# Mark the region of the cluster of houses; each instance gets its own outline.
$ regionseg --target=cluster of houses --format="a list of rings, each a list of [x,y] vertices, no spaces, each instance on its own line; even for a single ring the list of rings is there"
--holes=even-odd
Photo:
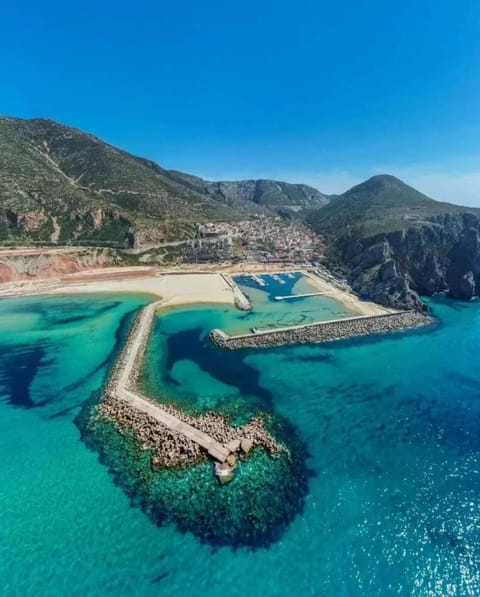
[[[318,236],[309,228],[298,221],[287,222],[281,218],[259,217],[253,220],[245,220],[231,223],[217,222],[198,224],[195,237],[191,242],[184,260],[192,262],[237,260],[241,261],[290,262],[309,261],[316,258],[323,253],[323,245]]]

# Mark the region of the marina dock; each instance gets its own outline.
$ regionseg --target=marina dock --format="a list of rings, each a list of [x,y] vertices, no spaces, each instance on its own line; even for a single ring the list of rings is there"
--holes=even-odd
[[[266,286],[266,282],[260,277],[255,274],[253,274],[250,276],[253,281],[254,281],[261,287],[262,287]]]
[[[330,292],[313,292],[311,293],[295,294],[291,295],[279,296],[275,296],[274,299],[278,301],[291,299],[304,298],[316,296],[319,296],[333,294]]]

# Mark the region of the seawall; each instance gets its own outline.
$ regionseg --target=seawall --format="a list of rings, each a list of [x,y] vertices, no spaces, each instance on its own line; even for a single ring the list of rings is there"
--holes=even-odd
[[[359,337],[368,335],[389,333],[428,325],[434,322],[430,316],[414,311],[406,311],[373,316],[360,316],[275,329],[256,331],[249,334],[230,336],[221,330],[215,329],[210,332],[210,337],[213,343],[220,348],[230,350],[245,348],[263,348],[290,344],[321,343],[354,337]]]

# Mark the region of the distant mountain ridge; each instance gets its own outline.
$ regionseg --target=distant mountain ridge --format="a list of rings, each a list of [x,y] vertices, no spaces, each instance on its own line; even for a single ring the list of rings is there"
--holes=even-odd
[[[170,175],[190,186],[198,192],[204,193],[221,202],[230,205],[247,202],[252,203],[272,211],[277,211],[282,209],[296,211],[321,207],[329,202],[329,196],[308,185],[290,183],[268,179],[256,179],[233,181],[210,181],[180,172],[171,170]]]
[[[480,295],[480,210],[435,201],[391,175],[375,176],[340,195],[328,196],[309,186],[269,180],[209,181],[189,174],[163,168],[151,160],[132,155],[82,131],[45,119],[28,120],[0,117],[0,244],[71,243],[113,246],[156,243],[187,239],[194,235],[196,222],[282,215],[302,217],[326,240],[328,261],[347,274],[353,288],[362,296],[390,306],[422,308],[418,293],[430,294],[444,290],[457,297],[470,298]]]
[[[208,188],[215,193],[221,195],[227,199],[247,200],[265,207],[275,209],[283,208],[297,210],[325,206],[329,201],[329,197],[312,187],[302,184],[295,184],[265,179],[257,180],[211,182]]]
[[[159,241],[192,236],[192,223],[208,220],[231,220],[260,215],[275,215],[281,208],[300,209],[321,205],[325,200],[323,195],[311,187],[271,181],[240,181],[236,183],[213,183],[187,174],[165,169],[152,161],[134,156],[82,131],[44,119],[27,120],[2,117],[0,123],[0,241],[14,240],[59,242],[85,241],[121,244],[133,234],[138,242]]]

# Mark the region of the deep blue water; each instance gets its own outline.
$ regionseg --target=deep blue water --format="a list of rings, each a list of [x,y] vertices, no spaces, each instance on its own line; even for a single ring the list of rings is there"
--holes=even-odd
[[[381,338],[343,342],[321,347],[304,346],[261,351],[244,351],[228,357],[206,346],[206,331],[238,315],[222,307],[182,308],[159,317],[147,361],[150,387],[196,409],[219,407],[227,411],[239,402],[246,410],[269,409],[289,422],[308,451],[307,467],[312,471],[303,507],[269,548],[249,549],[214,548],[169,523],[159,527],[135,503],[81,439],[75,420],[83,403],[100,389],[115,346],[119,345],[133,313],[145,300],[139,297],[101,297],[6,300],[0,302],[0,565],[1,595],[242,595],[259,596],[316,595],[480,595],[480,371],[476,359],[480,344],[480,304],[437,299],[431,302],[439,323],[431,329]]]

